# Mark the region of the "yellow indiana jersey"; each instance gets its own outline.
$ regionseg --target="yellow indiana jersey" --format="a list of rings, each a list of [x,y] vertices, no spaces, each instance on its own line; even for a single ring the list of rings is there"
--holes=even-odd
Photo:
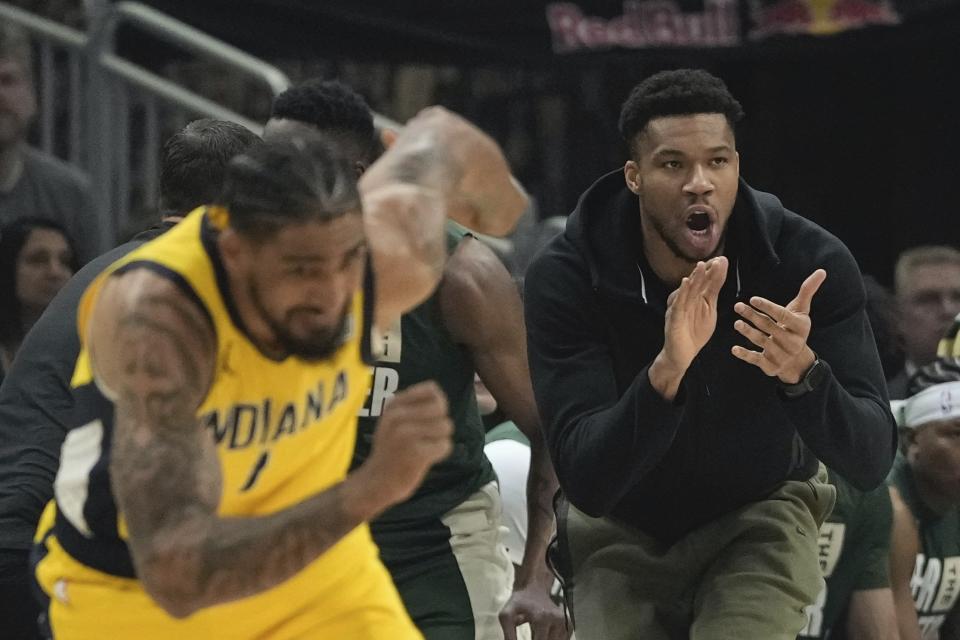
[[[177,638],[421,638],[407,616],[364,524],[353,531],[292,578],[261,594],[202,610],[183,620],[173,619],[151,600],[138,582],[126,544],[123,514],[118,512],[110,490],[109,463],[114,407],[96,389],[87,352],[82,346],[72,382],[76,399],[75,425],[65,438],[54,497],[39,526],[37,578],[50,600],[49,616],[54,638]],[[261,354],[244,332],[227,291],[225,273],[215,242],[217,232],[205,209],[198,209],[167,233],[120,259],[90,286],[79,306],[80,336],[105,278],[134,269],[149,269],[172,280],[207,313],[217,335],[217,367],[213,384],[198,413],[199,424],[216,442],[224,479],[219,512],[223,518],[266,515],[290,507],[344,479],[354,450],[357,414],[367,393],[372,283],[369,265],[364,290],[355,293],[340,347],[327,361],[308,362],[292,357],[278,362]]]

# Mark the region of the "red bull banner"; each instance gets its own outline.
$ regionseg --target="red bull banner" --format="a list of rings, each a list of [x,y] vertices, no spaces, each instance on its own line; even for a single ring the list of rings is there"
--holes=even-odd
[[[698,47],[734,46],[741,43],[738,0],[705,0],[703,11],[683,11],[677,2],[669,0],[627,0],[623,5],[623,14],[607,19],[588,15],[576,4],[568,2],[549,4],[545,10],[553,38],[554,53],[565,53],[584,49],[637,48],[691,46]]]
[[[830,35],[843,31],[871,26],[891,26],[901,23],[900,16],[889,0],[750,0],[749,5],[749,23],[741,30],[741,3],[737,0],[704,0],[702,9],[684,10],[675,0],[625,0],[621,14],[607,18],[591,15],[577,3],[567,2],[550,3],[546,8],[546,18],[551,31],[554,53],[561,54],[581,51],[617,48],[639,49],[659,47],[729,47],[741,44],[744,35],[752,41],[778,34]]]
[[[881,33],[921,23],[960,24],[960,0],[522,0],[420,0],[416,3],[387,0],[269,0],[146,0],[149,4],[258,55],[303,55],[308,51],[317,55],[464,64],[551,65],[559,58],[599,58],[635,50],[725,49],[771,45],[778,39],[813,36],[821,40],[850,30],[869,30]]]
[[[752,25],[748,34],[751,39],[756,40],[779,34],[831,35],[843,31],[871,26],[887,26],[900,24],[901,17],[889,0],[778,0],[771,2],[752,0],[750,10]]]

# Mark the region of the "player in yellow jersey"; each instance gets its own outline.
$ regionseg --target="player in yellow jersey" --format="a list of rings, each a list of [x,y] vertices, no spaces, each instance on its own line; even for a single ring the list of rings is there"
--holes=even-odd
[[[173,230],[129,254],[91,285],[81,304],[78,324],[84,343],[72,382],[77,397],[75,424],[66,439],[52,503],[38,528],[37,578],[49,600],[49,624],[54,638],[388,638],[392,640],[421,637],[407,617],[363,523],[411,493],[431,465],[451,451],[445,400],[432,382],[399,394],[383,415],[369,461],[347,476],[355,435],[355,417],[367,390],[372,327],[386,327],[429,295],[441,275],[445,258],[444,219],[447,214],[481,231],[507,233],[526,204],[495,144],[472,125],[442,109],[431,109],[411,121],[389,152],[367,171],[357,191],[351,165],[304,136],[262,146],[232,161],[221,203],[194,211]]]

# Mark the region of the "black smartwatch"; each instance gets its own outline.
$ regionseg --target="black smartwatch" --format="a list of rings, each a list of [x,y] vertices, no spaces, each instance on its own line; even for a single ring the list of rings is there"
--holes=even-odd
[[[823,381],[827,374],[827,369],[825,363],[815,356],[815,361],[798,382],[794,384],[789,384],[781,383],[780,388],[786,398],[791,399],[800,397],[817,388]]]

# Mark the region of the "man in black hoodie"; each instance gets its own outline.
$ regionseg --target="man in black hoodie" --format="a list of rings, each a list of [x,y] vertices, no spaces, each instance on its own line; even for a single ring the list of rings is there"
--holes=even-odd
[[[558,563],[580,640],[633,638],[792,639],[805,623],[803,608],[813,602],[821,586],[816,532],[835,499],[818,459],[864,491],[881,483],[892,463],[896,437],[879,360],[864,309],[864,290],[856,263],[844,245],[823,229],[785,209],[774,196],[754,190],[740,180],[733,125],[744,114],[721,80],[703,71],[680,70],[658,74],[637,85],[624,105],[620,125],[632,156],[623,169],[600,178],[581,198],[563,233],[536,258],[525,279],[528,350],[536,397],[564,499],[558,502]]]

